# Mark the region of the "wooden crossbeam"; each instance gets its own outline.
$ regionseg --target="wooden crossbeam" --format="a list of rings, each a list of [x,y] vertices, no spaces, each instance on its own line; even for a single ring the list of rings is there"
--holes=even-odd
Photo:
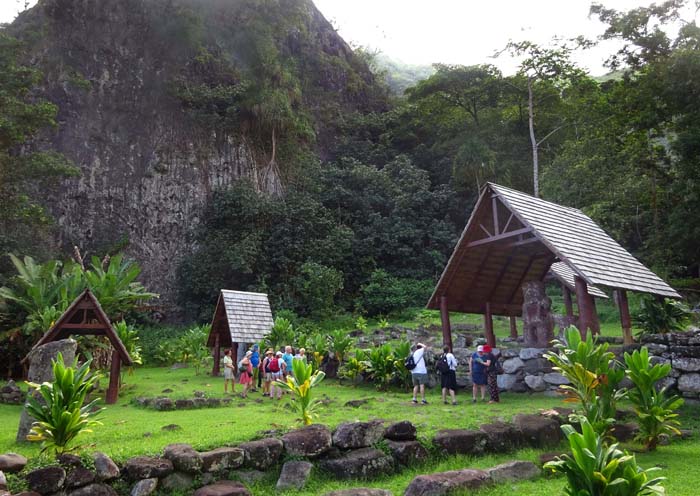
[[[497,235],[492,235],[486,238],[480,239],[469,243],[466,247],[473,247],[514,237],[527,233],[532,232],[531,228],[527,227],[516,230],[499,234]]]

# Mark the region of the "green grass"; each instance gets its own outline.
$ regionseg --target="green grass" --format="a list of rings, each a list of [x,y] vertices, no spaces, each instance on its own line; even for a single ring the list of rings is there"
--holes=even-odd
[[[140,368],[125,378],[125,384],[117,404],[106,407],[101,419],[104,425],[82,438],[86,451],[101,450],[120,461],[139,454],[159,454],[167,444],[178,442],[189,443],[200,450],[227,445],[232,445],[265,435],[263,431],[274,430],[279,432],[298,427],[294,414],[286,408],[287,399],[277,402],[253,393],[246,400],[235,397],[231,406],[206,409],[164,412],[135,407],[130,400],[138,396],[169,396],[175,399],[191,396],[194,390],[202,390],[211,396],[222,397],[223,379],[203,375],[196,376],[193,369]],[[429,406],[415,406],[410,401],[410,394],[400,391],[377,392],[373,387],[362,386],[357,388],[328,380],[317,389],[318,397],[327,399],[327,405],[321,408],[319,422],[333,427],[342,422],[380,418],[389,421],[409,419],[417,426],[420,440],[427,444],[438,430],[449,428],[473,428],[496,419],[509,421],[515,413],[529,413],[563,405],[562,400],[534,394],[504,394],[499,405],[471,404],[466,393],[458,394],[459,405],[455,407],[441,405],[437,389],[428,393]],[[279,494],[315,495],[327,491],[359,486],[387,488],[400,495],[414,477],[421,474],[465,468],[485,468],[513,459],[536,460],[538,453],[534,450],[524,450],[514,454],[471,458],[463,456],[435,458],[430,463],[373,481],[360,482],[356,481],[346,482],[331,480],[315,472],[304,492],[290,491]],[[643,467],[659,465],[668,479],[666,485],[669,495],[687,496],[696,495],[700,477],[696,475],[695,466],[700,456],[700,441],[694,439],[660,447],[657,453],[637,455]],[[20,411],[20,406],[0,405],[0,453],[13,451],[36,457],[40,448],[32,444],[15,444],[14,440]],[[477,494],[490,496],[510,491],[526,495],[547,495],[562,494],[564,479],[544,479],[485,489]],[[700,430],[700,406],[684,407],[681,417],[685,428],[692,428],[697,434]],[[279,474],[277,469],[252,487],[253,494],[264,494],[272,490]],[[345,407],[345,401],[367,398],[369,403],[359,408]],[[163,431],[161,427],[175,423],[182,428],[176,431]],[[163,394],[165,388],[173,389],[173,393]]]

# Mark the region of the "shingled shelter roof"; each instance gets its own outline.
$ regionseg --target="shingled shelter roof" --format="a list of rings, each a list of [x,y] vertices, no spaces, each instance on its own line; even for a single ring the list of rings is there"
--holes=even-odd
[[[33,349],[46,343],[65,339],[72,335],[87,335],[106,336],[119,355],[124,365],[132,365],[132,360],[124,345],[113,328],[109,319],[93,294],[89,289],[85,289],[71,304],[49,330],[38,340]]]
[[[267,295],[259,293],[225,290],[221,290],[212,323],[212,328],[208,340],[208,346],[214,347],[217,333],[220,335],[220,346],[230,346],[234,343],[256,343],[261,341],[270,331],[273,325],[273,318]]]
[[[480,196],[469,220],[428,304],[428,308],[439,309],[441,296],[447,296],[448,310],[473,313],[484,313],[486,302],[490,303],[493,315],[520,315],[522,311],[522,293],[520,289],[524,281],[543,280],[554,262],[561,262],[590,286],[596,285],[679,298],[679,294],[631,255],[580,210],[563,206],[488,182]]]
[[[556,279],[566,286],[570,291],[575,292],[575,274],[564,262],[557,262],[551,265],[549,273]],[[595,297],[600,298],[607,299],[608,297],[605,292],[604,292],[595,286],[587,286],[588,293]]]

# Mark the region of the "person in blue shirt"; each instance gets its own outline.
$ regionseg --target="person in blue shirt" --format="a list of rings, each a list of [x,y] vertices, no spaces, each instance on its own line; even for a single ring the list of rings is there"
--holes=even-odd
[[[282,357],[286,365],[286,371],[285,375],[293,375],[293,369],[292,364],[294,356],[293,351],[291,346],[287,345],[285,348],[285,352]]]
[[[253,368],[253,379],[251,392],[257,392],[257,387],[261,387],[261,377],[259,367],[260,363],[260,359],[259,348],[258,344],[254,344],[252,348],[252,353],[249,359]]]
[[[473,402],[476,403],[478,390],[480,387],[481,393],[481,400],[485,402],[485,393],[487,382],[487,369],[490,363],[485,355],[483,346],[479,345],[476,352],[471,355],[469,362],[469,367],[471,375],[473,387]]]

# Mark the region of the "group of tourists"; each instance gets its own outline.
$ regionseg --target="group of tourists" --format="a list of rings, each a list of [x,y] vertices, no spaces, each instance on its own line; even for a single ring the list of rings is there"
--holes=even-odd
[[[497,383],[497,376],[500,371],[498,360],[489,345],[479,345],[474,353],[470,356],[468,366],[472,382],[472,402],[476,403],[479,390],[481,399],[485,402],[485,394],[487,386],[489,391],[489,403],[499,403],[499,391]],[[426,345],[417,342],[414,352],[406,359],[406,366],[411,370],[413,389],[413,395],[412,402],[418,404],[418,395],[422,404],[428,403],[425,397],[425,387],[429,381],[428,369],[425,360]],[[457,404],[455,395],[457,387],[456,376],[458,361],[448,346],[444,346],[442,354],[437,359],[436,368],[441,378],[441,396],[444,404],[448,404],[448,393],[453,406]]]
[[[235,366],[230,349],[225,350],[223,362],[224,368],[224,394],[228,394],[228,386],[230,382],[231,393],[235,394],[236,375],[238,375],[238,383],[244,388],[240,396],[245,399],[249,392],[256,392],[261,388],[263,396],[272,398],[281,399],[284,390],[275,381],[282,381],[288,376],[293,374],[293,359],[306,360],[305,348],[300,348],[295,355],[291,346],[285,346],[283,351],[270,348],[261,356],[258,344],[254,344],[245,354],[243,358]]]

